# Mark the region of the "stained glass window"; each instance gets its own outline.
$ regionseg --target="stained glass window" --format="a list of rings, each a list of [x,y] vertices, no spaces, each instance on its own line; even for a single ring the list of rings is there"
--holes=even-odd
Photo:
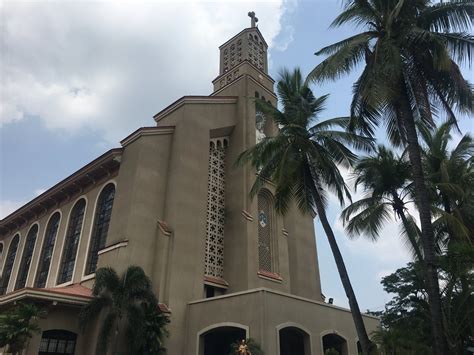
[[[86,275],[93,274],[96,270],[98,258],[98,251],[106,246],[106,242],[107,234],[109,226],[115,193],[115,188],[114,184],[110,183],[102,190],[97,203],[93,230],[92,232],[89,250],[86,268]]]
[[[12,240],[10,244],[4,267],[0,281],[0,295],[4,295],[6,293],[11,274],[17,252],[20,236],[17,234]]]
[[[62,258],[61,260],[57,283],[60,284],[71,281],[75,264],[78,245],[79,244],[86,204],[86,200],[80,199],[75,205],[72,210],[69,221],[67,232],[65,239]]]
[[[274,242],[273,237],[273,199],[271,193],[263,188],[258,195],[258,243],[259,265],[259,270],[271,272],[274,272],[273,253],[273,246]]]
[[[25,287],[30,267],[32,257],[37,237],[38,233],[38,226],[36,223],[30,230],[27,235],[25,244],[21,260],[17,278],[15,286],[15,290],[20,289]]]
[[[60,221],[60,213],[56,212],[50,219],[47,226],[43,244],[39,262],[35,284],[35,287],[40,288],[45,288],[49,272],[52,257],[55,243]]]

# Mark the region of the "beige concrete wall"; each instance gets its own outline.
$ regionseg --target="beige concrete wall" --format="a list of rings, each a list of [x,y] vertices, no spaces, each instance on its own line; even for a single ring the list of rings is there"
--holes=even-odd
[[[166,193],[167,176],[170,146],[173,139],[173,134],[143,135],[125,147],[122,157],[120,172],[117,178],[117,182],[121,189],[116,193],[108,236],[108,246],[127,239],[129,244],[123,248],[119,248],[101,255],[99,259],[99,267],[106,266],[112,266],[119,274],[129,265],[140,265],[150,277],[153,273],[153,261],[156,257],[157,221],[163,218],[164,202],[164,197]]]
[[[39,320],[39,325],[41,332],[54,329],[70,331],[77,334],[75,353],[78,355],[93,354],[90,350],[90,336],[87,332],[83,333],[80,329],[78,321],[78,313],[80,308],[76,307],[62,306],[55,306],[51,305],[46,308],[47,314],[47,318]],[[30,355],[38,354],[42,333],[34,335],[29,342],[25,354]],[[91,327],[95,327],[92,324]]]
[[[201,355],[198,351],[199,335],[217,327],[226,326],[233,326],[247,329],[249,337],[253,338],[259,343],[266,354],[279,355],[279,330],[289,326],[298,328],[309,336],[311,351],[311,355],[322,355],[322,336],[331,333],[336,333],[346,340],[349,355],[357,355],[357,336],[350,312],[346,309],[307,299],[263,289],[259,289],[243,293],[238,293],[221,297],[193,302],[189,305],[188,326],[186,334],[186,355]],[[373,317],[364,316],[364,321],[369,334],[379,326],[379,320]],[[175,354],[174,350],[170,348],[170,353]]]
[[[291,286],[291,293],[300,296],[322,301],[320,279],[317,251],[313,217],[310,215],[303,215],[298,209],[295,203],[292,203],[287,213],[284,217],[284,221],[285,227],[288,232],[288,242]]]

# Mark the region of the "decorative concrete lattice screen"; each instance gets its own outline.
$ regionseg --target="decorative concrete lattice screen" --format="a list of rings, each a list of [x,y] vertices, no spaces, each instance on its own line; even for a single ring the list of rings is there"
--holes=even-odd
[[[272,218],[271,214],[272,210],[271,197],[269,192],[265,190],[261,190],[258,194],[258,242],[259,264],[259,269],[264,271],[273,272],[272,253],[272,242],[271,238],[272,230]]]
[[[228,138],[217,138],[211,140],[209,154],[208,181],[207,210],[206,239],[205,262],[205,275],[219,278],[223,278],[224,264],[224,234],[225,212],[225,152],[228,145]]]
[[[248,37],[248,48],[249,46],[248,53],[248,59],[258,68],[263,71],[264,69],[264,47],[262,42],[258,37],[255,33],[255,35],[249,34]]]

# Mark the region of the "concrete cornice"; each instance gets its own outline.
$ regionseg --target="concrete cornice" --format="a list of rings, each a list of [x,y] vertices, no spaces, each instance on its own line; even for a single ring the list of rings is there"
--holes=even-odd
[[[120,165],[122,152],[122,148],[116,148],[110,150],[83,167],[75,172],[46,191],[21,207],[0,221],[0,236],[10,233],[19,229],[27,222],[32,219],[36,219],[44,213],[58,205],[65,200],[69,200],[73,196],[83,192],[86,187],[97,183],[108,177],[113,173],[117,171]]]
[[[346,312],[350,313],[352,312],[348,309],[341,307],[310,299],[286,293],[262,287],[233,293],[220,296],[216,296],[211,298],[202,299],[189,302],[188,301],[188,305],[198,304],[202,303],[215,301],[221,299],[236,297],[250,294],[261,293],[267,293],[289,298],[294,299],[313,304],[326,307],[335,309]],[[379,320],[378,317],[366,314],[361,314],[365,317],[371,318]]]
[[[252,62],[247,59],[244,59],[244,60],[230,69],[230,70],[224,73],[220,74],[213,80],[212,81],[213,84],[222,78],[226,76],[231,72],[246,64],[247,64],[254,68],[260,74],[266,78],[273,83],[275,83],[275,80],[269,75],[265,73],[260,69],[255,66]]]
[[[156,135],[162,135],[171,134],[174,132],[175,126],[154,126],[152,127],[142,127],[138,129],[125,138],[120,142],[123,148],[124,147],[131,143],[139,138],[143,136]]]
[[[153,117],[156,122],[160,121],[162,119],[185,104],[234,104],[238,101],[236,96],[218,96],[220,97],[212,96],[184,96],[174,102],[158,113]]]
[[[32,288],[26,288],[7,294],[4,296],[0,297],[0,306],[17,301],[25,299],[33,299],[47,301],[70,304],[78,305],[82,305],[86,304],[90,301],[92,297],[83,295],[78,295],[68,294],[51,290]]]
[[[237,38],[237,37],[241,36],[244,32],[248,32],[255,31],[258,33],[266,48],[267,49],[268,49],[268,45],[265,40],[262,34],[258,28],[259,27],[250,27],[244,29],[234,36],[218,47],[220,49]]]

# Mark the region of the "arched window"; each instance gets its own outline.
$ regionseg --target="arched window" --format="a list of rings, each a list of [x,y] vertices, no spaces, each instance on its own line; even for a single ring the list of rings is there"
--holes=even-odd
[[[77,251],[81,233],[86,204],[85,199],[81,199],[76,203],[71,212],[67,232],[65,239],[62,258],[61,260],[57,283],[60,284],[71,281],[75,264]]]
[[[275,267],[274,256],[275,244],[276,242],[274,236],[275,231],[274,224],[274,207],[272,194],[267,189],[261,189],[258,194],[258,242],[259,264],[259,270],[270,272],[276,272]]]
[[[325,335],[322,337],[323,349],[324,353],[331,351],[333,353],[337,353],[341,355],[348,355],[348,345],[346,339],[335,333],[330,333]]]
[[[35,284],[35,287],[40,288],[45,288],[49,272],[52,256],[56,238],[59,226],[60,218],[60,213],[56,211],[50,219],[46,229],[44,240],[40,257]]]
[[[77,334],[69,331],[63,330],[49,330],[42,333],[42,338],[40,344],[39,351],[39,355],[58,354],[74,354],[76,344]]]
[[[38,224],[35,224],[30,230],[27,235],[25,244],[21,260],[16,282],[15,286],[15,290],[25,287],[27,278],[36,241],[38,233]]]
[[[290,326],[291,327],[286,327],[279,330],[280,355],[307,355],[311,353],[310,338],[309,334],[302,330],[296,327]]]
[[[98,258],[98,251],[105,247],[107,235],[115,194],[115,188],[114,184],[110,183],[102,190],[97,203],[95,216],[93,229],[91,237],[86,269],[86,275],[93,274],[96,270]]]
[[[4,268],[0,282],[0,295],[4,295],[6,292],[11,275],[12,269],[14,264],[15,258],[17,252],[19,241],[19,236],[17,233],[13,239],[10,244]]]

